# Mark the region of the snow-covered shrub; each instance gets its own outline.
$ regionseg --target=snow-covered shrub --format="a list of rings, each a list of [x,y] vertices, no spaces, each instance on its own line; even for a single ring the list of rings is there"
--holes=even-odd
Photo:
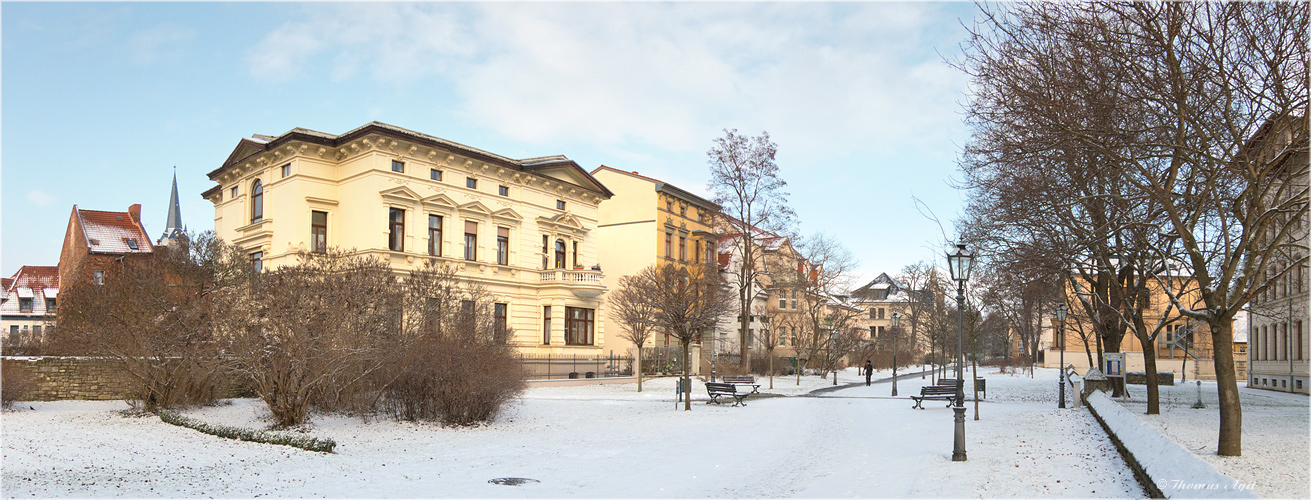
[[[203,433],[225,438],[253,442],[291,446],[311,451],[330,453],[334,450],[336,444],[333,440],[290,435],[228,426],[213,425],[166,410],[159,413],[160,417],[164,422],[196,430]]]

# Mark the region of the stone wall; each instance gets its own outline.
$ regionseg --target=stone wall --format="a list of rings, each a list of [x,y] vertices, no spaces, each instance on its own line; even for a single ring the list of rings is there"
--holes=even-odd
[[[16,376],[28,378],[31,388],[21,399],[35,401],[70,400],[116,400],[129,398],[133,384],[121,362],[113,358],[91,357],[13,357],[7,356],[0,359],[5,366],[5,373],[16,370]],[[220,383],[218,394],[222,397],[249,397],[253,391],[231,380]]]
[[[126,399],[130,385],[124,374],[124,368],[118,360],[107,358],[83,357],[3,357],[0,362],[9,366],[8,370],[16,370],[19,376],[26,377],[31,383],[31,390],[22,397],[26,400],[45,401],[67,399],[94,400],[107,400]]]

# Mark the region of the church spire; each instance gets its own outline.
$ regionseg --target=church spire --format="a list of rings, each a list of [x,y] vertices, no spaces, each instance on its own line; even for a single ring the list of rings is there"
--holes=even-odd
[[[176,176],[176,167],[174,167],[174,172],[166,224],[166,228],[157,245],[166,246],[184,235],[184,231],[182,223]]]

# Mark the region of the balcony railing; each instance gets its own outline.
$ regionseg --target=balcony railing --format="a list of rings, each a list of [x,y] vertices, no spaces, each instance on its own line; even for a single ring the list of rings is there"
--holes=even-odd
[[[600,286],[602,283],[602,272],[594,270],[575,270],[553,269],[540,271],[540,278],[543,283],[552,283],[550,282],[588,284]]]

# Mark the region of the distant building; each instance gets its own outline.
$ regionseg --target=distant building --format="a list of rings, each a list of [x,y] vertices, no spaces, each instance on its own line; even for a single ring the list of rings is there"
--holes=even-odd
[[[58,267],[54,266],[23,266],[12,277],[3,279],[3,300],[0,306],[0,329],[3,333],[4,346],[11,349],[15,346],[28,345],[42,341],[56,314],[59,285]]]
[[[153,251],[153,246],[140,220],[141,204],[132,204],[126,212],[112,212],[80,209],[77,205],[73,206],[60,255],[58,269],[59,282],[66,288],[78,280],[88,280],[93,283],[100,284],[113,275],[126,259],[136,259],[149,258]]]
[[[615,194],[600,205],[596,235],[604,244],[598,249],[598,258],[605,275],[606,289],[617,289],[620,277],[634,274],[651,265],[704,266],[713,274],[717,266],[716,236],[711,225],[720,207],[712,202],[665,182],[633,172],[629,172],[602,165],[590,173]],[[605,348],[623,352],[633,349],[631,343],[615,335],[609,335]],[[678,344],[678,340],[658,331],[646,346],[664,346]],[[603,311],[608,327],[618,329],[623,327],[609,320],[608,315]]]
[[[1277,242],[1269,240],[1262,242],[1280,245],[1276,258],[1266,271],[1266,279],[1274,278],[1287,269],[1273,284],[1251,299],[1249,306],[1248,355],[1250,367],[1247,382],[1249,387],[1307,394],[1311,378],[1311,355],[1307,329],[1311,322],[1308,305],[1311,300],[1311,274],[1305,264],[1289,267],[1308,255],[1308,232],[1311,228],[1311,215],[1304,211],[1299,219],[1295,219],[1285,239]],[[1243,154],[1253,155],[1276,167],[1267,204],[1274,206],[1289,201],[1291,196],[1305,196],[1308,179],[1308,137],[1306,117],[1294,117],[1288,120],[1267,122],[1245,147]],[[1301,202],[1304,208],[1307,202],[1304,197]]]
[[[179,197],[178,193],[176,171],[174,173],[171,192],[166,221],[166,227],[164,232],[156,242],[156,246],[168,246],[185,237],[185,229],[182,222]]]

